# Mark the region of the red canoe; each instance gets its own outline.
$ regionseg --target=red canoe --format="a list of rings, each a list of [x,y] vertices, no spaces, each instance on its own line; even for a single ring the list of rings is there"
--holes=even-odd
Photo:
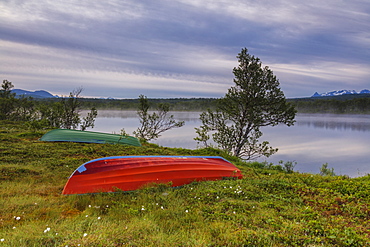
[[[79,194],[92,193],[136,190],[143,187],[145,184],[156,183],[167,183],[171,182],[173,187],[179,186],[190,183],[194,181],[215,180],[219,180],[227,177],[242,178],[241,171],[228,161],[221,157],[211,156],[117,156],[115,157],[109,157],[92,160],[82,165],[73,172],[65,186],[62,194]]]

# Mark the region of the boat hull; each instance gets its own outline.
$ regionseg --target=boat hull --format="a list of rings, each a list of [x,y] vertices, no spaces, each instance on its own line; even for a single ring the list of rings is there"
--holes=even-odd
[[[239,169],[229,162],[221,157],[211,156],[118,156],[98,159],[87,162],[76,169],[67,182],[62,193],[66,195],[71,194],[79,194],[120,191],[130,191],[139,189],[148,184],[157,183],[169,183],[174,187],[180,186],[186,184],[196,181],[213,180],[219,180],[227,177],[238,178],[243,178]]]
[[[115,144],[119,144],[135,146],[141,146],[140,142],[137,138],[130,136],[123,136],[121,135],[104,133],[88,131],[84,131],[68,129],[55,129],[50,131],[43,135],[40,139],[41,141],[60,142],[81,142],[86,143]]]

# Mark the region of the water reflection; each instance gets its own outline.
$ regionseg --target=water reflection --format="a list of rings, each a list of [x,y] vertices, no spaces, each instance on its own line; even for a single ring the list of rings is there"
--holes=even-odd
[[[364,131],[370,131],[370,115],[339,115],[329,114],[331,115],[325,114],[299,114],[296,119],[297,120],[296,125],[301,126],[306,126],[316,128],[320,128],[338,130]]]
[[[353,177],[362,176],[370,173],[370,164],[368,156],[370,152],[370,115],[335,115],[313,114],[298,114],[296,118],[296,123],[293,127],[288,127],[284,125],[264,128],[262,139],[270,142],[271,146],[279,148],[279,152],[266,159],[259,159],[262,161],[272,162],[276,164],[281,160],[286,161],[295,161],[299,164],[294,168],[300,172],[315,173],[319,173],[321,165],[328,162],[330,169],[332,166],[337,174],[344,174]],[[199,118],[200,112],[172,112],[176,120],[185,121],[185,126],[167,131],[158,139],[153,142],[165,147],[175,147],[195,149],[198,144],[193,139],[196,135],[194,128],[200,126],[201,122]],[[139,127],[139,121],[136,111],[102,111],[100,110],[97,117],[93,131],[99,131],[109,133],[119,133],[122,128],[130,134]]]

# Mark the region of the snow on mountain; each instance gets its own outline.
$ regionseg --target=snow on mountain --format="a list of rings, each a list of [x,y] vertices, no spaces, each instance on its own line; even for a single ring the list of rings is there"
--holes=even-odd
[[[366,94],[370,93],[370,90],[365,89],[358,93],[354,90],[344,90],[334,91],[318,94],[320,93],[316,92],[310,97],[321,97],[332,96],[336,96],[352,94]]]
[[[370,90],[365,89],[361,91],[360,94],[370,94]]]

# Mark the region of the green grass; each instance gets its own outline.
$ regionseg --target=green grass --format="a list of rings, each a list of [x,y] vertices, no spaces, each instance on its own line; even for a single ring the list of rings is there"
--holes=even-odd
[[[0,128],[0,246],[166,246],[365,246],[370,245],[370,175],[359,178],[349,178],[345,176],[323,176],[311,174],[289,173],[278,167],[255,163],[244,163],[215,149],[202,149],[194,150],[166,148],[151,144],[144,144],[142,148],[117,145],[86,144],[76,143],[50,143],[37,141],[44,132],[36,133],[30,132],[22,124],[2,121]],[[141,190],[127,193],[109,193],[63,196],[61,192],[69,176],[78,166],[92,159],[118,155],[221,155],[234,163],[242,170],[244,178],[240,180],[209,181],[189,184],[179,188],[172,188],[166,185],[149,186]]]

